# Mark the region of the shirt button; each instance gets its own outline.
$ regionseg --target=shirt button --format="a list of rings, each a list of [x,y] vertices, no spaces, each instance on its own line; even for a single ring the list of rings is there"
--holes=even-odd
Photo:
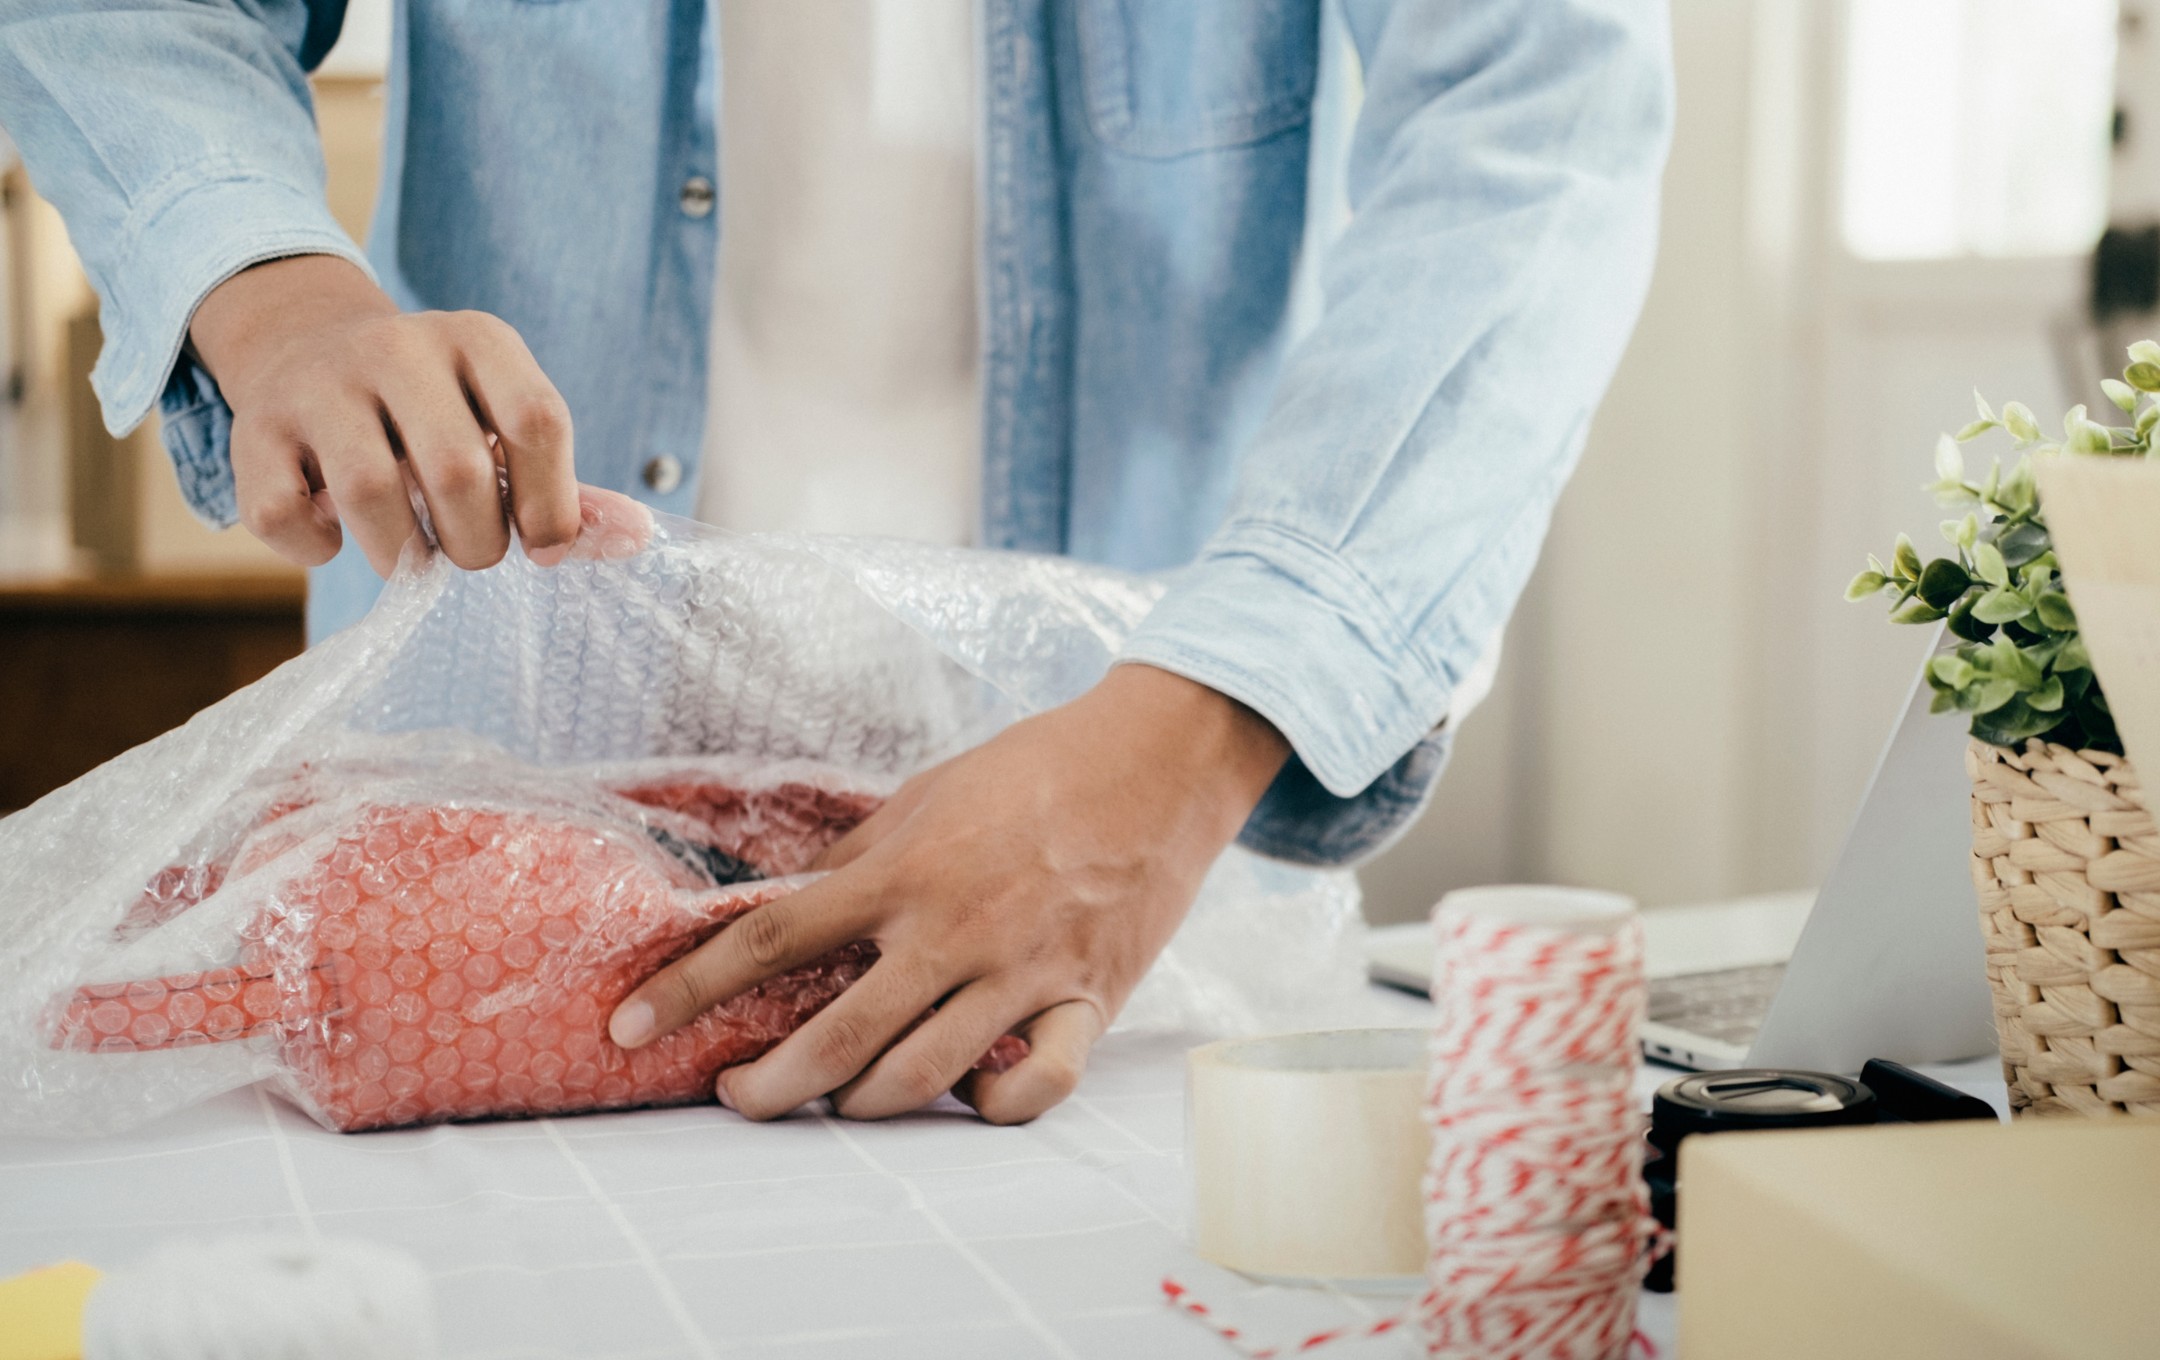
[[[692,176],[684,182],[679,195],[679,207],[686,216],[695,219],[705,218],[712,212],[715,200],[715,189],[711,180],[702,176]]]
[[[645,485],[657,494],[666,495],[675,491],[682,481],[683,468],[679,460],[671,456],[663,455],[648,460],[643,466],[641,476]]]

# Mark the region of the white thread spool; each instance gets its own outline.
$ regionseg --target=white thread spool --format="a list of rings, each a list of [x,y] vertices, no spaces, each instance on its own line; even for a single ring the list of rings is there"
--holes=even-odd
[[[402,1252],[368,1242],[254,1235],[202,1241],[169,1242],[132,1267],[106,1275],[88,1296],[83,1317],[83,1360],[429,1360],[437,1351],[430,1287],[418,1264]]]

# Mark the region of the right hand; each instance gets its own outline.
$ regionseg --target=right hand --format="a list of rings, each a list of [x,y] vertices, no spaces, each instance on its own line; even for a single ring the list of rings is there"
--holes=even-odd
[[[529,558],[546,567],[563,559],[582,523],[568,408],[513,328],[480,312],[405,314],[355,266],[335,256],[307,255],[274,260],[245,269],[216,288],[199,306],[189,330],[196,352],[233,409],[231,455],[240,521],[278,554],[304,567],[326,563],[350,531],[379,575],[389,577],[417,526],[407,484],[417,485],[443,553],[462,569],[484,569],[505,556],[513,523]],[[509,481],[506,506],[497,469]]]

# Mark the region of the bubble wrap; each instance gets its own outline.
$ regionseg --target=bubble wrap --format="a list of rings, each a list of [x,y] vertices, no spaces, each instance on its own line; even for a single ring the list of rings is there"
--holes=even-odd
[[[875,946],[856,943],[722,1005],[685,1030],[633,1053],[606,1039],[606,1016],[636,982],[738,918],[797,886],[816,853],[865,817],[904,778],[1092,685],[1157,596],[1155,583],[1055,559],[861,540],[730,534],[662,518],[642,548],[617,542],[544,571],[516,555],[478,574],[414,553],[365,620],[171,731],[0,823],[0,1132],[117,1131],[233,1087],[264,1081],[328,1127],[345,1129],[708,1100],[715,1071],[762,1054],[870,967]],[[1356,886],[1349,874],[1288,868],[1232,850],[1215,866],[1186,924],[1127,1006],[1119,1026],[1234,1034],[1295,1024],[1338,1005],[1359,987]],[[982,1059],[995,1069],[1025,1052],[1009,1038]]]

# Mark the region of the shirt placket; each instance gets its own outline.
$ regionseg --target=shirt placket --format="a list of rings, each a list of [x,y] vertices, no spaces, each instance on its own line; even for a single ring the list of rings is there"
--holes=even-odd
[[[650,394],[622,488],[657,509],[684,516],[693,512],[704,427],[710,322],[718,241],[718,53],[706,0],[675,0],[673,23],[684,39],[670,44],[669,89],[658,185],[664,199],[656,218],[644,375],[624,374],[624,381],[640,381]]]

